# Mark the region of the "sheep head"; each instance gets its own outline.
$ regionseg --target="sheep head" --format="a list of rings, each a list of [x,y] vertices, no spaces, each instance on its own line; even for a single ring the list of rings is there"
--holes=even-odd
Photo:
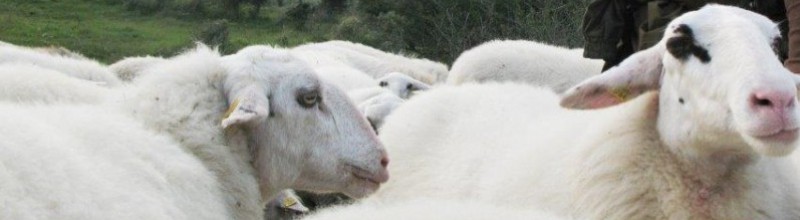
[[[377,190],[380,184],[388,180],[386,152],[367,122],[343,91],[319,79],[310,67],[285,51],[264,46],[252,46],[224,58],[224,63],[229,73],[224,85],[231,107],[220,125],[224,127],[238,126],[248,132],[254,157],[254,166],[258,173],[262,190],[267,192],[289,188],[320,192],[341,192],[356,198],[363,197]]]
[[[773,49],[773,42],[781,36],[777,26],[766,17],[735,7],[711,5],[696,11],[687,13],[673,20],[667,27],[663,39],[653,47],[634,54],[619,65],[598,76],[588,79],[566,92],[561,103],[563,107],[579,109],[596,109],[619,104],[648,91],[655,90],[659,91],[658,129],[662,139],[668,146],[696,155],[713,155],[721,152],[737,154],[749,154],[756,153],[769,156],[787,155],[794,150],[798,139],[797,77],[783,67]]]

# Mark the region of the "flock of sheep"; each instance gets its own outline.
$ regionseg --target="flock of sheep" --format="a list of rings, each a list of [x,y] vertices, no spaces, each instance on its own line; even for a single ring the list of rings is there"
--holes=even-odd
[[[493,40],[463,53],[449,68],[442,63],[385,52],[347,41],[330,41],[285,48],[255,45],[226,56],[201,44],[174,57],[130,57],[107,66],[62,48],[32,48],[0,43],[0,219],[266,219],[292,217],[313,219],[800,219],[800,156],[794,156],[800,126],[797,96],[799,77],[784,69],[771,45],[780,35],[776,25],[763,16],[733,7],[713,5],[680,16],[670,23],[661,42],[599,75],[603,63],[582,58],[580,49],[568,49],[527,41]],[[309,211],[303,198],[290,189],[322,193],[341,193],[355,200]]]

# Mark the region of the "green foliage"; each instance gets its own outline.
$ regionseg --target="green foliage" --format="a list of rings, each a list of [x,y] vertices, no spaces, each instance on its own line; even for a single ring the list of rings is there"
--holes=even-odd
[[[0,4],[0,24],[0,41],[27,46],[61,46],[106,63],[111,63],[128,56],[154,55],[159,56],[171,56],[193,46],[193,41],[200,40],[198,34],[214,21],[204,18],[175,16],[161,12],[146,16],[137,11],[130,11],[118,0],[3,0]],[[234,51],[251,44],[266,44],[292,46],[311,41],[323,41],[329,39],[323,27],[317,27],[302,31],[273,22],[268,22],[283,17],[283,10],[276,8],[265,7],[262,11],[262,18],[258,20],[228,21],[228,40],[230,44],[223,52]]]
[[[199,41],[211,46],[218,47],[221,51],[226,52],[230,52],[229,29],[229,25],[227,20],[222,19],[211,22],[207,27],[200,31],[197,37]]]
[[[370,16],[346,15],[341,18],[339,23],[333,30],[334,38],[341,39],[346,39],[351,41],[358,42],[385,50],[390,51],[400,51],[406,49],[406,45],[404,42],[404,32],[400,27],[406,26],[407,22],[404,17],[399,16],[396,12],[389,12],[374,16]]]
[[[539,0],[506,0],[502,1],[486,0],[431,0],[425,1],[403,0],[361,0],[357,7],[363,11],[361,15],[363,20],[376,20],[393,21],[394,26],[383,30],[385,36],[377,36],[377,38],[391,38],[401,35],[406,50],[418,53],[423,56],[451,62],[464,50],[486,41],[494,39],[522,39],[535,40],[572,47],[583,45],[579,34],[580,20],[586,5],[585,1]]]
[[[305,27],[312,15],[317,8],[309,3],[301,2],[290,7],[287,11],[285,15],[285,21],[290,24],[297,28],[301,29]]]
[[[416,55],[449,63],[463,51],[490,39],[526,39],[579,48],[583,43],[579,33],[580,21],[587,1],[530,0],[348,0],[346,10],[333,14],[326,12],[324,0],[282,0],[284,6],[278,7],[279,1],[235,0],[244,5],[239,10],[258,14],[248,19],[225,19],[223,0],[4,0],[0,6],[0,41],[30,46],[62,46],[105,62],[112,62],[127,56],[152,55],[170,56],[192,46],[194,41],[201,41],[220,46],[223,52],[231,52],[252,44],[270,44],[288,47],[304,43],[339,39],[357,42],[390,51]],[[264,4],[257,13],[250,4]]]

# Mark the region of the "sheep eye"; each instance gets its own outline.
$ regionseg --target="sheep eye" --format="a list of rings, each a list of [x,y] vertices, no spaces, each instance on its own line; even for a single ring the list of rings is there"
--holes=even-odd
[[[406,87],[407,90],[412,90],[413,89],[413,85],[412,84],[408,84]]]
[[[389,84],[387,82],[383,81],[382,80],[379,84],[379,86],[384,87],[385,87]]]
[[[303,94],[299,96],[297,101],[301,106],[306,108],[310,108],[316,105],[321,99],[321,98],[317,92],[310,92],[312,93]]]

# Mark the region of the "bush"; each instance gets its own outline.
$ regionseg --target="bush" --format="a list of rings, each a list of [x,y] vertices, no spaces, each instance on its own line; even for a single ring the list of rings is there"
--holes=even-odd
[[[370,19],[366,19],[362,16],[350,15],[343,16],[339,24],[335,26],[333,38],[342,39],[346,39],[351,41],[358,42],[385,50],[390,51],[398,51],[406,49],[406,45],[404,42],[404,36],[402,27],[405,26],[405,19],[394,12],[383,13]]]
[[[128,10],[135,10],[140,12],[144,14],[152,14],[161,11],[165,6],[167,0],[124,0],[123,3]]]
[[[206,44],[206,45],[219,47],[220,51],[224,53],[230,52],[231,48],[231,43],[229,42],[229,38],[228,21],[223,19],[214,21],[207,26],[199,32],[197,36],[197,40],[198,40]]]
[[[425,1],[403,0],[360,0],[356,5],[362,23],[367,26],[359,33],[351,33],[348,39],[371,41],[386,39],[393,40],[399,38],[405,50],[427,57],[447,62],[451,62],[463,51],[491,39],[524,39],[541,41],[559,45],[574,47],[583,45],[583,39],[579,33],[581,18],[587,4],[586,1],[536,0],[506,0],[502,1],[486,0],[429,0]],[[383,45],[373,41],[372,45]],[[368,38],[361,39],[357,36],[363,36]],[[376,28],[380,33],[373,33]],[[362,21],[377,21],[374,23]]]
[[[284,21],[294,26],[299,29],[301,29],[305,27],[311,16],[315,11],[316,7],[304,2],[299,3],[294,5],[289,8],[285,15]]]

